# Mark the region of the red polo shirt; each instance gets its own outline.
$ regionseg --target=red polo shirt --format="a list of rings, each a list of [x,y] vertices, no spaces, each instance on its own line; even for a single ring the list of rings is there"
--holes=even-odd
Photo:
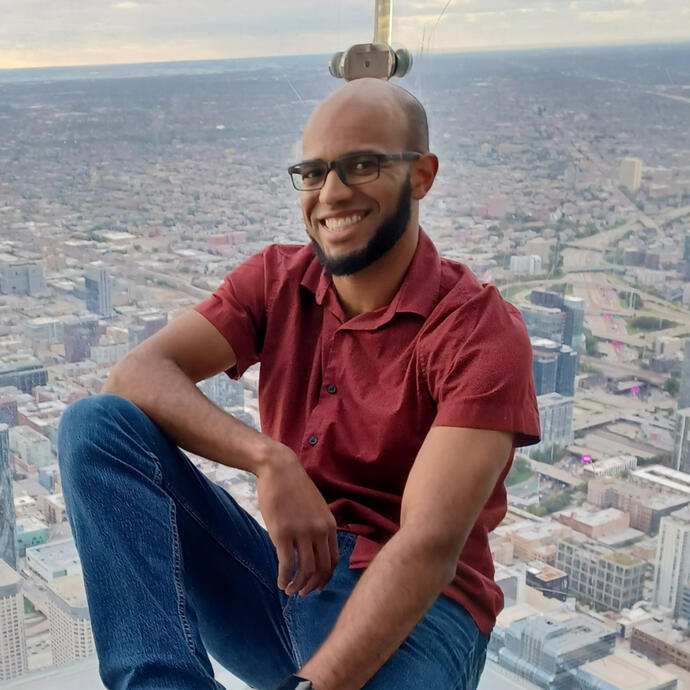
[[[251,365],[260,361],[259,402],[262,432],[292,448],[331,508],[340,529],[359,535],[348,567],[364,568],[399,527],[401,499],[408,474],[429,428],[435,425],[514,431],[515,447],[538,442],[539,422],[532,372],[532,353],[527,333],[517,309],[503,300],[494,285],[481,285],[469,269],[460,263],[440,258],[430,238],[421,229],[416,251],[398,292],[388,306],[347,319],[330,278],[318,262],[311,245],[270,245],[231,272],[213,295],[196,307],[228,341],[237,356],[237,364],[226,373],[236,379]],[[504,478],[512,462],[512,456],[470,533],[458,563],[455,580],[442,591],[466,608],[482,631],[489,634],[503,605],[502,592],[493,580],[494,570],[487,534],[499,524],[507,510]]]

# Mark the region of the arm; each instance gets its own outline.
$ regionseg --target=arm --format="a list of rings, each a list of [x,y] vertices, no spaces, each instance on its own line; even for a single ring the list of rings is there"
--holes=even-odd
[[[504,432],[439,426],[431,428],[420,450],[407,480],[402,501],[400,530],[385,545],[365,571],[347,601],[330,635],[297,674],[311,680],[316,690],[354,690],[362,687],[393,654],[434,602],[443,589],[454,577],[458,560],[466,539],[505,466],[512,448],[512,434]]]
[[[169,323],[166,327],[143,342],[114,366],[100,392],[115,394],[128,399],[140,408],[182,448],[220,463],[257,474],[273,440],[244,424],[212,403],[194,383],[234,366],[236,360],[235,353],[225,339],[206,318],[194,311],[189,311]]]
[[[196,386],[196,382],[232,367],[236,361],[235,353],[226,340],[206,318],[194,311],[189,311],[143,342],[113,368],[102,390],[128,399],[143,411],[180,447],[225,465],[251,472],[257,476],[257,491],[260,510],[278,557],[278,587],[286,589],[296,566],[294,586],[305,591],[325,587],[338,561],[336,522],[323,497],[304,469],[299,459],[289,447],[247,426],[211,402]]]

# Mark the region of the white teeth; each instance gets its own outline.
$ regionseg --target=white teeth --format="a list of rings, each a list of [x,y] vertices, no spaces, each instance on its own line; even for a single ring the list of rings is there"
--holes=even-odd
[[[329,218],[325,219],[324,223],[329,230],[338,229],[345,227],[358,222],[363,218],[363,214],[359,214],[346,217],[336,218]]]

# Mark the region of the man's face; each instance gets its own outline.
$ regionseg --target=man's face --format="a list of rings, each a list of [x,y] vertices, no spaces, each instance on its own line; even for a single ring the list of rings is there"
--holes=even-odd
[[[382,163],[378,179],[364,184],[348,186],[341,181],[335,171],[330,171],[323,188],[317,191],[301,192],[301,206],[307,232],[311,239],[318,259],[326,271],[333,275],[349,275],[359,272],[379,259],[393,247],[404,233],[409,223],[411,206],[410,163]],[[308,122],[303,141],[303,159],[333,160],[343,155],[359,151],[372,151],[380,153],[398,153],[405,150],[405,123],[402,114],[393,106],[349,101],[338,104],[326,103]]]

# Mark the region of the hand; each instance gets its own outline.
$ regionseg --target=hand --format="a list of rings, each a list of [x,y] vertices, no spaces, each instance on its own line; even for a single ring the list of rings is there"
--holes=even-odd
[[[338,561],[339,555],[336,534],[336,522],[321,493],[308,475],[293,451],[283,444],[275,443],[257,475],[258,504],[271,539],[276,549],[278,558],[278,587],[290,595],[296,592],[304,596],[315,589],[322,590],[330,579]]]

